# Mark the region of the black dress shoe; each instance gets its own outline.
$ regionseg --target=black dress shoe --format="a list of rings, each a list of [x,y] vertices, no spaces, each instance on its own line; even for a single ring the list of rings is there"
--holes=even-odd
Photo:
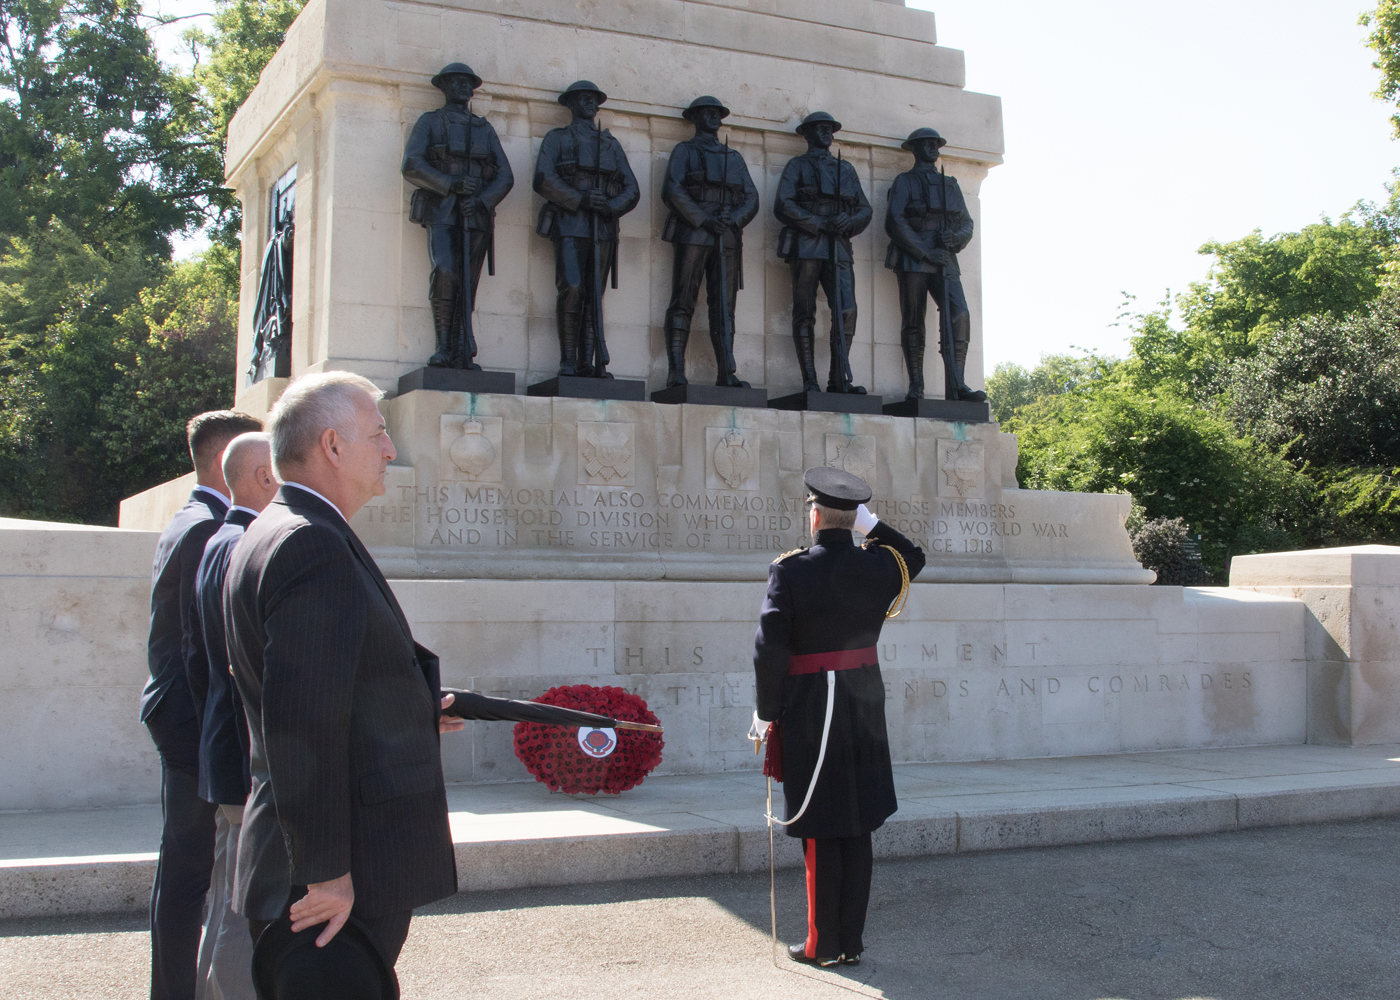
[[[840,956],[832,958],[812,958],[807,956],[805,950],[805,943],[787,946],[789,957],[794,961],[806,964],[827,968],[840,964],[842,960]]]
[[[861,964],[861,954],[857,954],[852,956],[847,956],[843,955],[840,962],[845,965],[858,966]]]

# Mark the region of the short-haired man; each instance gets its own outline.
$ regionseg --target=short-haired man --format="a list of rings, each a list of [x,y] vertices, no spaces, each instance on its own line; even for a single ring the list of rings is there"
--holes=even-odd
[[[249,527],[230,560],[224,593],[230,659],[249,722],[252,780],[240,838],[234,908],[247,917],[254,941],[273,921],[288,920],[294,933],[323,926],[315,940],[324,947],[350,919],[357,922],[389,966],[395,962],[407,935],[413,907],[456,893],[456,874],[439,750],[439,732],[463,728],[462,720],[441,719],[437,658],[414,642],[409,625],[388,584],[347,521],[373,496],[384,494],[385,469],[396,454],[376,404],[381,393],[369,380],[344,371],[305,376],[290,385],[269,417],[274,469],[283,486],[272,503]]]
[[[152,1000],[186,1000],[195,994],[196,968],[204,904],[213,863],[215,826],[214,807],[198,796],[198,760],[200,724],[187,680],[186,663],[191,645],[196,574],[206,543],[220,525],[230,503],[221,461],[228,442],[244,432],[261,430],[260,421],[236,411],[210,411],[193,417],[186,428],[197,484],[187,503],[173,518],[160,537],[154,559],[148,658],[151,677],[143,692],[140,719],[146,724],[161,757],[163,825],[158,865],[151,898]]]
[[[768,592],[761,610],[754,656],[757,700],[752,737],[762,739],[775,719],[782,732],[773,749],[780,751],[788,836],[802,838],[807,881],[808,933],[804,942],[788,947],[792,960],[825,966],[860,963],[873,866],[871,834],[897,809],[884,711],[885,693],[876,648],[888,612],[926,562],[922,550],[866,508],[872,492],[863,480],[843,470],[821,466],[805,472],[813,546],[780,556],[770,567]],[[852,529],[868,536],[865,548],[855,547]]]
[[[220,527],[206,545],[196,578],[195,635],[187,667],[188,680],[201,724],[198,793],[203,800],[217,806],[214,866],[196,977],[207,1000],[255,1000],[251,974],[251,949],[246,920],[232,911],[230,902],[243,809],[249,790],[248,738],[245,713],[231,678],[225,636],[222,592],[230,554],[246,529],[274,497],[279,487],[273,475],[269,434],[251,431],[232,440],[225,449],[221,468],[233,501]]]

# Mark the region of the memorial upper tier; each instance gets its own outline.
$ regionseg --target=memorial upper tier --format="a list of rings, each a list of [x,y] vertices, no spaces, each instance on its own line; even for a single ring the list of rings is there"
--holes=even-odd
[[[661,197],[662,175],[673,146],[694,134],[680,113],[700,94],[714,94],[731,110],[720,135],[745,161],[759,193],[759,214],[745,232],[733,344],[739,372],[774,398],[801,389],[791,333],[792,285],[788,267],[778,257],[774,198],[784,164],[807,148],[793,128],[810,111],[825,110],[844,123],[833,149],[853,166],[879,220],[893,179],[913,162],[899,144],[916,127],[934,127],[950,141],[940,162],[959,183],[976,222],[981,180],[1003,155],[1000,99],[964,90],[964,55],[936,43],[933,14],[881,0],[636,0],[597,3],[568,0],[310,0],[230,127],[225,170],[244,207],[244,247],[265,248],[275,219],[294,200],[290,375],[336,367],[356,370],[389,391],[434,351],[434,327],[424,284],[430,269],[423,231],[408,219],[412,187],[399,172],[405,142],[418,116],[443,104],[430,78],[448,62],[466,62],[483,80],[471,108],[490,122],[518,179],[529,178],[545,134],[570,120],[556,96],[573,80],[590,79],[609,95],[597,119],[623,147],[641,188],[638,207],[620,220],[617,289],[606,296],[607,339],[618,379],[646,379],[648,391],[666,386],[663,331],[671,290],[672,248],[661,239],[667,211]],[[542,199],[519,182],[495,210],[495,277],[483,278],[475,300],[477,362],[487,369],[515,373],[518,392],[558,371],[553,248],[534,230]],[[855,296],[861,309],[850,353],[854,381],[890,398],[902,398],[908,385],[899,338],[900,315],[895,275],[883,266],[889,238],[874,224],[853,241]],[[966,381],[982,385],[980,234],[958,255],[972,318]],[[239,335],[240,372],[253,355],[253,321],[260,253],[245,253]],[[687,369],[694,383],[715,380],[702,310],[692,328]],[[941,361],[929,351],[924,381],[941,385]],[[240,383],[238,404],[258,411],[257,391]]]

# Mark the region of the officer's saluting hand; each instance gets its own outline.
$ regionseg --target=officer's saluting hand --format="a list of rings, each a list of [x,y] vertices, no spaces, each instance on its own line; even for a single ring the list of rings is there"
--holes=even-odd
[[[764,737],[772,720],[778,723],[788,836],[802,837],[810,908],[807,940],[788,949],[793,960],[826,966],[859,963],[872,873],[871,833],[897,810],[884,712],[885,693],[876,648],[885,617],[926,563],[922,549],[868,511],[871,488],[861,479],[842,470],[820,466],[805,473],[813,546],[785,554],[772,564],[755,644],[756,691],[755,736]],[[852,529],[868,536],[864,548],[854,545]],[[829,732],[825,727],[828,698],[833,702]]]

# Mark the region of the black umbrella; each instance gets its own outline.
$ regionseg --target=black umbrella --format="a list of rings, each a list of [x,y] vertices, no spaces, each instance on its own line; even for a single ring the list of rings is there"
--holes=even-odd
[[[497,698],[459,689],[441,688],[441,695],[454,695],[454,702],[442,711],[444,715],[479,721],[506,721],[643,731],[661,734],[664,730],[660,726],[614,719],[595,713],[531,701]]]

